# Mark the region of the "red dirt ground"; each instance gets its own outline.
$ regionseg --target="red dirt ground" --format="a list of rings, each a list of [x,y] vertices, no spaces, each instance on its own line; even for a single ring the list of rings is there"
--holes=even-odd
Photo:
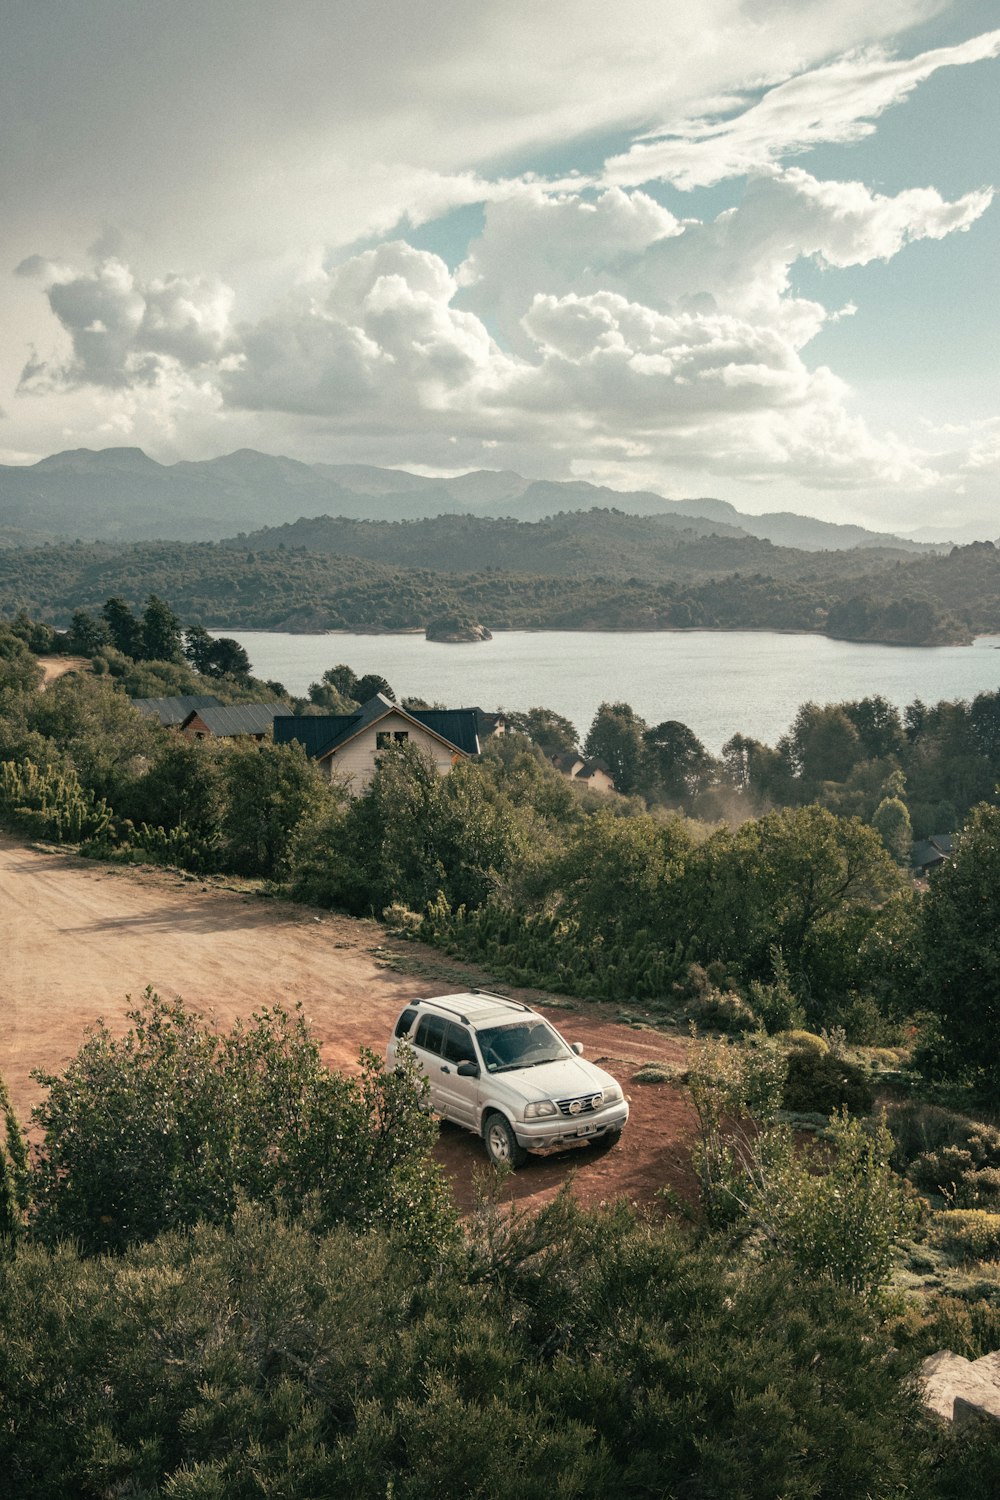
[[[125,1029],[128,994],[137,999],[148,984],[214,1017],[222,1026],[264,1004],[301,1001],[329,1065],[351,1068],[362,1045],[382,1052],[394,1021],[407,998],[458,991],[489,978],[426,947],[389,938],[379,925],[267,899],[222,881],[204,881],[169,871],[109,867],[0,836],[0,1068],[23,1119],[43,1095],[31,1069],[59,1072],[76,1051],[88,1025],[101,1015],[113,1029]],[[665,1185],[690,1198],[694,1186],[687,1161],[693,1118],[684,1097],[669,1084],[634,1084],[631,1077],[645,1061],[683,1067],[684,1047],[680,1040],[613,1020],[614,1007],[579,1004],[571,1010],[543,1002],[534,991],[502,989],[544,1009],[560,1030],[621,1081],[633,1110],[620,1146],[603,1157],[584,1146],[532,1159],[510,1180],[510,1195],[529,1205],[552,1198],[572,1171],[575,1195],[589,1205],[623,1196],[647,1207]],[[457,1203],[465,1210],[474,1204],[473,1173],[486,1161],[480,1141],[458,1128],[443,1124],[436,1153],[453,1182]]]

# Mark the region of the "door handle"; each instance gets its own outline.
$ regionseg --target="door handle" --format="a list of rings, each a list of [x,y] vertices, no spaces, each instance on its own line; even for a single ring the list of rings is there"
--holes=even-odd
[[[451,1070],[449,1066],[443,1065],[441,1069],[441,1073],[450,1073]]]

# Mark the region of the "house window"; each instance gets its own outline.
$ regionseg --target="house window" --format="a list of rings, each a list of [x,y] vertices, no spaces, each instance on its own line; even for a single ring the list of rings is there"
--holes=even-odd
[[[391,743],[391,734],[387,731],[381,731],[376,733],[376,749],[382,750],[388,747]]]
[[[408,741],[408,731],[395,731],[393,734],[393,740],[397,743],[403,743]]]

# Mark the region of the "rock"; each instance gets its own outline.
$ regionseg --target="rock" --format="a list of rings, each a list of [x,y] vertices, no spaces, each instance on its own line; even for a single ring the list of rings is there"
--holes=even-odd
[[[473,643],[492,640],[492,633],[484,626],[475,622],[463,621],[452,617],[433,621],[427,625],[425,633],[427,641],[450,643]]]
[[[944,1350],[925,1359],[920,1368],[920,1381],[923,1403],[926,1409],[960,1427],[983,1421],[1000,1422],[1000,1350],[973,1361]]]

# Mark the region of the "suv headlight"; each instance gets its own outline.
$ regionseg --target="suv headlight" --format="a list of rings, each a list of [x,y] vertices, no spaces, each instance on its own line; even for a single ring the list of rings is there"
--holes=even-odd
[[[610,1084],[603,1090],[603,1105],[607,1105],[620,1102],[623,1097],[621,1088],[615,1084]]]
[[[557,1105],[553,1102],[548,1100],[528,1103],[524,1108],[524,1119],[554,1116],[559,1113]]]

